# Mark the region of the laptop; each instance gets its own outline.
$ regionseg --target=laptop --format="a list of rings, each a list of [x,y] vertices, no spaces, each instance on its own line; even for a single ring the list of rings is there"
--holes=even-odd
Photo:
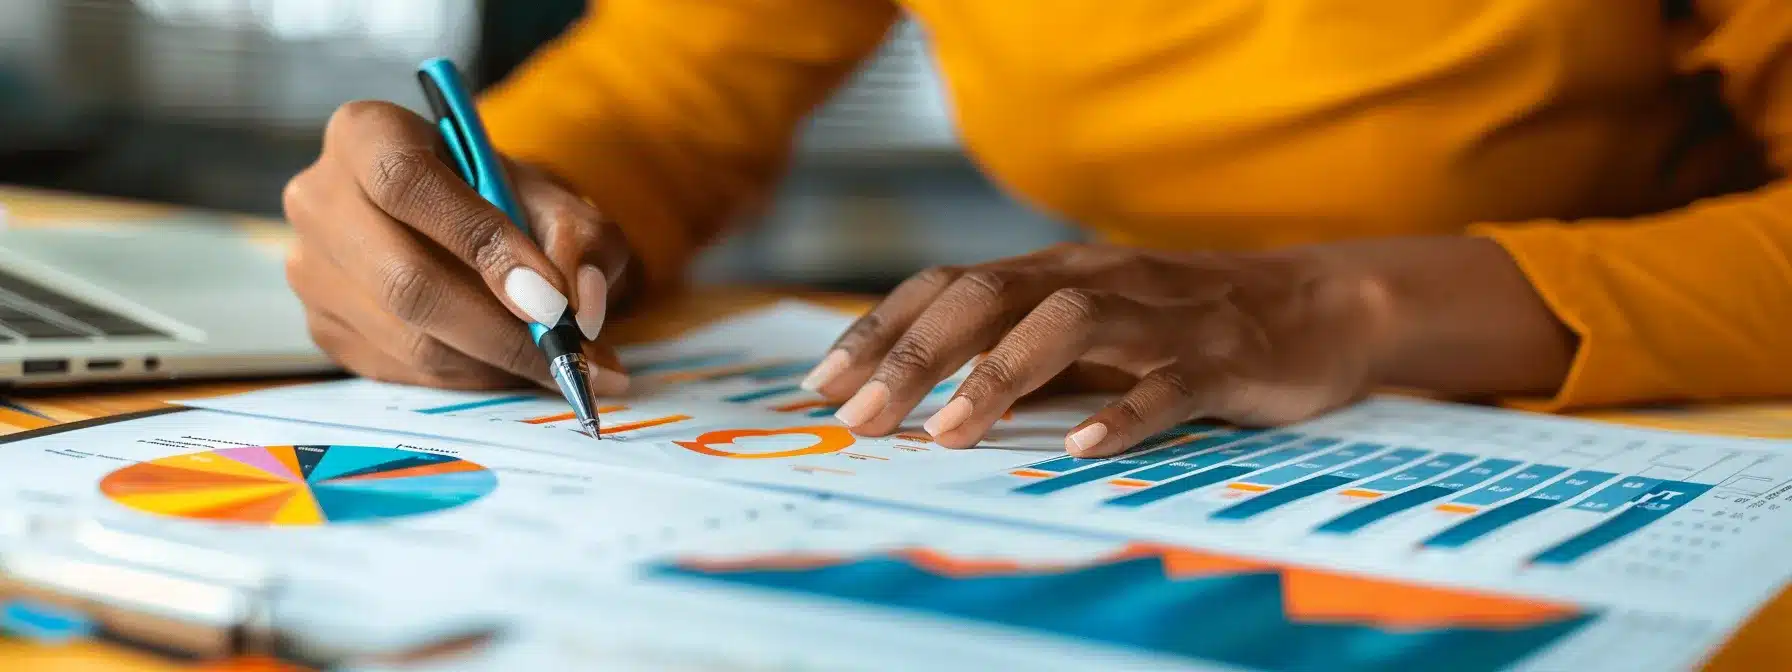
[[[0,385],[26,387],[116,381],[265,376],[327,372],[336,368],[310,341],[302,307],[286,284],[281,244],[236,226],[164,222],[0,230]]]

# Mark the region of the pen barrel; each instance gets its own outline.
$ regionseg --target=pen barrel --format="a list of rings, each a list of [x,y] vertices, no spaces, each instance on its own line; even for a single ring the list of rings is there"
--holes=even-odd
[[[583,358],[582,344],[583,338],[577,327],[570,320],[562,320],[560,323],[542,332],[536,339],[536,343],[550,362],[554,361],[565,355],[575,355]]]

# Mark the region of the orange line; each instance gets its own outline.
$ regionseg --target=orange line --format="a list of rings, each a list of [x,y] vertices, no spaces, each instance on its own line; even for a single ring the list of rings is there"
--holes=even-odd
[[[903,450],[913,452],[925,452],[929,450],[928,448],[917,446],[912,446],[897,444],[893,447]]]
[[[1123,487],[1143,487],[1153,484],[1150,482],[1134,479],[1122,478],[1118,478],[1109,481],[1110,484]]]
[[[1239,490],[1251,492],[1264,492],[1273,489],[1269,486],[1247,483],[1233,483],[1228,485],[1229,488]]]
[[[1341,491],[1340,494],[1347,496],[1361,498],[1376,498],[1382,495],[1380,493],[1372,491],[1354,489]]]
[[[922,443],[932,443],[932,438],[926,435],[907,433],[903,434],[898,434],[893,437],[895,439],[907,440]]]
[[[888,458],[870,455],[848,452],[843,452],[840,454],[851,457],[862,459],[871,459],[888,461]]]
[[[1456,513],[1471,514],[1480,511],[1477,507],[1455,504],[1444,504],[1436,506],[1436,510],[1449,513]]]
[[[1011,475],[1028,478],[1048,478],[1055,475],[1049,472],[1027,469],[1018,469],[1010,472]]]
[[[774,407],[773,410],[780,412],[795,412],[823,407],[831,405],[825,400],[811,400]]]
[[[601,429],[600,434],[606,435],[626,432],[689,420],[691,416],[681,415],[674,415],[665,417],[605,427]]]

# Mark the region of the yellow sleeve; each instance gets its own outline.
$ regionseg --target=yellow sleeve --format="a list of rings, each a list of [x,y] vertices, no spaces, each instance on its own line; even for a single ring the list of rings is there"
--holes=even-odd
[[[1706,200],[1677,211],[1631,220],[1527,223],[1476,227],[1475,232],[1496,239],[1513,257],[1557,316],[1580,337],[1578,351],[1568,378],[1552,400],[1521,404],[1551,410],[1584,406],[1792,395],[1792,180],[1780,180],[1753,192]],[[1716,72],[1721,78],[1723,95],[1739,121],[1755,131],[1781,173],[1792,172],[1792,3],[1785,0],[1700,0],[1699,13],[1711,30],[1682,64],[1690,72]]]
[[[890,0],[602,0],[593,2],[583,18],[483,97],[480,108],[494,142],[509,157],[545,168],[580,191],[623,228],[649,287],[663,287],[678,282],[691,255],[735,218],[763,201],[785,164],[797,124],[875,50],[897,15]]]

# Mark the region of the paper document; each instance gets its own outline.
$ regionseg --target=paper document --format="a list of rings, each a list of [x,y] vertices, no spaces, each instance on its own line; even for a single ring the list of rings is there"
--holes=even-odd
[[[605,422],[615,441],[596,442],[574,432],[563,403],[544,395],[467,394],[350,380],[192,403],[239,413],[283,417],[503,446],[547,458],[837,496],[855,501],[1031,524],[1071,533],[1104,533],[1268,562],[1543,601],[1614,615],[1583,634],[1627,651],[1662,642],[1690,657],[1703,653],[1783,584],[1792,552],[1792,457],[1783,441],[1731,439],[1632,429],[1537,415],[1383,398],[1307,423],[1266,432],[1193,423],[1162,434],[1130,454],[1107,460],[1080,460],[1062,455],[1063,433],[1098,407],[1098,401],[1067,399],[1015,410],[979,449],[952,452],[931,444],[918,424],[949,398],[956,380],[941,384],[895,438],[855,437],[831,419],[832,409],[795,386],[848,320],[817,309],[787,305],[716,325],[682,339],[624,353],[643,384],[633,397],[606,401]],[[1677,614],[1670,633],[1636,629],[1630,614]],[[1633,659],[1608,669],[1639,669]]]
[[[643,554],[682,548],[696,538],[730,535],[796,513],[800,498],[617,471],[598,465],[443,439],[416,440],[384,433],[189,410],[11,442],[0,453],[0,510],[102,522],[113,528],[255,558],[289,583],[279,616],[284,623],[367,636],[432,628],[458,614],[468,619],[514,615],[504,607],[517,577],[573,572],[588,579],[625,572]]]

